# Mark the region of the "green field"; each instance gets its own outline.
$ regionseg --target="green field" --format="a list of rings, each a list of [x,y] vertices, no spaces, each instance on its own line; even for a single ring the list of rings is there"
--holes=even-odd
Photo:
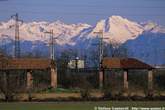
[[[33,103],[29,102],[7,103],[0,103],[0,110],[94,110],[94,107],[113,107],[111,106],[116,107],[147,107],[165,107],[165,102],[157,101],[152,101],[154,102],[149,101],[145,102],[140,102],[134,101],[136,102],[130,101],[108,101],[104,102],[31,102]]]

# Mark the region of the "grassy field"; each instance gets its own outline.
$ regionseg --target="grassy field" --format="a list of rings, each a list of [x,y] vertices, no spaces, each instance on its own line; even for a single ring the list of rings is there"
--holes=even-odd
[[[130,101],[131,102],[127,101],[107,101],[105,102],[34,102],[30,103],[30,102],[7,103],[0,103],[0,110],[95,110],[94,107],[113,107],[111,106],[116,107],[147,107],[165,107],[165,102],[157,101],[152,102],[150,101],[144,102],[140,102],[134,101],[136,102]]]

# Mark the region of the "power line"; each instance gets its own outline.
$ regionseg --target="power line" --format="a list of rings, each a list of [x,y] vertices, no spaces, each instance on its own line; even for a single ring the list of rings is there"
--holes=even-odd
[[[15,25],[10,26],[10,28],[13,27],[15,27],[15,39],[14,52],[14,57],[16,58],[20,58],[20,44],[19,31],[19,27],[20,23],[19,25],[20,22],[22,25],[23,21],[24,20],[20,20],[19,17],[18,13],[16,13],[16,14],[11,16],[11,18],[15,20]]]
[[[104,50],[103,40],[106,39],[110,39],[108,38],[104,38],[104,32],[105,31],[101,30],[97,32],[94,32],[94,34],[98,34],[99,36],[99,68],[102,68],[102,62],[104,53],[103,48]]]
[[[103,64],[103,53],[104,55],[103,51],[103,47],[104,49],[103,44],[103,39],[107,39],[109,38],[104,38],[104,30],[101,30],[97,32],[94,32],[94,34],[98,34],[100,38],[99,43],[99,83],[100,81],[99,86],[101,89],[103,87],[104,79],[103,67],[102,62]]]
[[[24,7],[26,6],[24,5],[34,7],[39,6],[44,8],[48,6],[51,7],[66,7],[64,8],[68,7],[71,8],[75,7],[82,8],[103,8],[107,7],[112,8],[165,8],[164,5],[160,5],[160,3],[161,2],[156,2],[159,3],[159,4],[154,4],[154,6],[150,4],[149,5],[150,2],[147,3],[149,4],[144,5],[145,4],[140,5],[142,4],[137,5],[137,3],[135,6],[134,2],[132,5],[124,4],[120,5],[122,4],[113,4],[113,6],[109,7],[109,4],[103,3],[105,4],[94,4],[90,3],[92,4],[86,3],[88,4],[81,4],[83,3],[79,4],[80,3],[76,4],[78,3],[74,4],[76,3],[69,4],[53,3],[49,2],[48,4],[48,2],[44,3],[40,3],[40,5],[37,1],[37,3],[28,2],[30,3],[10,3],[6,4],[9,6],[13,6],[11,7],[16,6],[13,8],[17,7],[16,8],[19,6]],[[165,2],[162,0],[162,4],[163,3]],[[152,0],[154,1],[156,0]]]
[[[81,12],[75,11],[70,12],[72,11],[65,12],[67,11],[62,11],[58,12],[60,11],[46,10],[43,11],[39,10],[21,10],[18,12],[25,14],[25,13],[30,14],[63,14],[67,15],[65,14],[72,15],[107,15],[109,14],[105,11],[106,12],[100,11],[95,12],[97,11],[86,11],[82,12],[81,10]],[[142,13],[144,14],[138,13],[133,13],[129,12],[131,13],[127,13],[121,12],[123,13],[117,12],[119,13],[111,13],[113,12],[109,13],[110,14],[116,14],[114,15],[118,14],[132,16],[165,16],[165,14],[163,13],[150,13],[152,14],[146,13]],[[0,9],[1,12],[16,12],[13,10],[7,10],[3,9],[5,10]],[[120,6],[119,8],[121,9]],[[128,8],[130,8],[129,6]],[[116,9],[118,9],[117,7]]]
[[[55,60],[55,54],[54,47],[55,41],[54,40],[58,38],[54,38],[54,34],[52,29],[49,31],[43,32],[50,35],[49,45],[50,51],[49,49],[50,59]]]

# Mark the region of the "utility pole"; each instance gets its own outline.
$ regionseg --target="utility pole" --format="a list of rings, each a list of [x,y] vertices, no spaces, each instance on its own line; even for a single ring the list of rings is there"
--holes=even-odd
[[[49,50],[50,58],[53,60],[55,60],[55,58],[54,45],[55,44],[54,41],[56,39],[58,39],[53,37],[54,35],[53,30],[49,30],[51,31],[46,31],[45,33],[50,35],[49,45],[50,51]]]
[[[103,37],[104,35],[103,30],[99,30],[101,31],[95,32],[94,33],[99,35],[99,68],[100,70],[102,66],[103,52]]]
[[[103,53],[104,55],[103,51],[103,47],[104,49],[103,44],[103,39],[107,39],[108,38],[104,38],[104,32],[105,31],[101,30],[97,32],[94,32],[94,34],[98,34],[99,36],[99,86],[101,90],[103,88],[104,78],[104,74],[102,65],[103,57]]]
[[[46,34],[49,34],[50,38],[49,39],[49,47],[50,51],[49,49],[50,59],[54,62],[55,61],[55,57],[54,46],[54,40],[58,38],[55,38],[53,37],[54,35],[52,28],[50,31],[43,32]],[[52,88],[56,88],[57,86],[57,81],[58,83],[57,78],[57,67],[55,67],[55,68],[51,66],[51,86]]]
[[[2,34],[1,36],[2,38],[1,45],[2,43],[1,48],[3,50],[1,50],[3,54],[7,55],[7,51],[6,42],[7,35]]]
[[[16,58],[20,58],[20,44],[19,31],[19,26],[20,24],[19,23],[23,24],[23,20],[20,20],[17,12],[16,14],[11,16],[11,18],[15,20],[15,25],[9,26],[11,27],[15,27],[15,39],[14,52],[14,57]]]
[[[78,61],[79,63],[79,57],[76,57],[75,60],[75,67],[77,74],[78,72],[79,67],[77,66],[79,66]]]

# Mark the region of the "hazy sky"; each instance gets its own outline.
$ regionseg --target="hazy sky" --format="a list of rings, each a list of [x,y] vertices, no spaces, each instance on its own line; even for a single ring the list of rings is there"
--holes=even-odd
[[[65,22],[66,23],[76,23],[81,22],[91,24],[95,24],[98,20],[107,18],[108,17],[114,15],[119,15],[138,22],[151,21],[157,22],[158,24],[165,25],[165,0],[0,0],[0,21],[5,21],[9,19],[11,15],[17,12],[18,12],[21,18],[26,21],[44,21],[42,20],[51,21],[60,20]]]

